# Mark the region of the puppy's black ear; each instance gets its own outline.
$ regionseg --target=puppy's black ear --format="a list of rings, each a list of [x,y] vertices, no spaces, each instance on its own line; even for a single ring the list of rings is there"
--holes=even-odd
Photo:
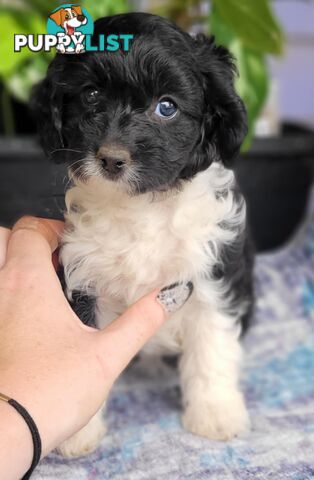
[[[47,77],[33,88],[30,105],[36,121],[41,144],[46,154],[50,156],[53,151],[64,147],[64,144],[62,134],[62,96],[55,82],[52,82],[48,73]]]
[[[204,93],[204,120],[202,128],[202,148],[212,160],[220,160],[227,166],[232,166],[232,161],[238,154],[242,143],[247,133],[247,117],[245,108],[243,102],[236,93],[234,87],[234,79],[237,72],[233,58],[229,52],[225,47],[215,45],[214,41],[214,37],[207,37],[204,35],[198,35],[195,39],[195,52],[196,58],[202,77]]]

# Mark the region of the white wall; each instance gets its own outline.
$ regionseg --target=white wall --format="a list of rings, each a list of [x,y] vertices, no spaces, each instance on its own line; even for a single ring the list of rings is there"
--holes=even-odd
[[[279,105],[281,118],[305,121],[314,125],[314,4],[313,0],[275,0],[273,3],[275,10],[283,26],[287,36],[287,44],[285,54],[283,58],[269,60],[272,74],[279,84]]]

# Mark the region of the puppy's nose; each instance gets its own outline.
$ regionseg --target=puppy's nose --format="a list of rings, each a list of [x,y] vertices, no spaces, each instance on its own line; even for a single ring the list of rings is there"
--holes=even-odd
[[[110,157],[106,156],[101,158],[104,170],[108,172],[109,174],[113,174],[115,175],[121,172],[125,164],[124,161],[118,158]]]
[[[83,15],[78,15],[77,17],[78,21],[83,22],[85,20],[85,16]]]
[[[97,151],[97,157],[102,163],[103,169],[104,167],[105,172],[111,176],[116,176],[122,173],[124,168],[126,164],[130,162],[130,156],[129,152],[125,149],[121,147],[115,146],[108,146],[104,145]]]

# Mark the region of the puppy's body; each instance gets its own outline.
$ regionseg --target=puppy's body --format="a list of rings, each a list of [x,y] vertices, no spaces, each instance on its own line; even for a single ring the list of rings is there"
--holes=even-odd
[[[233,90],[233,67],[228,52],[204,37],[194,40],[171,24],[157,17],[141,14],[130,14],[100,20],[95,26],[98,33],[138,33],[129,54],[113,56],[83,55],[69,60],[57,58],[41,89],[43,110],[47,91],[52,91],[55,104],[47,117],[53,120],[54,130],[42,134],[45,141],[66,141],[66,151],[74,150],[86,155],[73,162],[72,173],[75,186],[67,192],[67,224],[61,255],[69,297],[78,291],[96,298],[96,324],[101,327],[109,323],[140,297],[151,290],[178,282],[193,282],[193,294],[181,310],[172,315],[160,331],[145,347],[145,353],[180,353],[180,370],[184,409],[183,424],[194,433],[217,439],[228,439],[245,431],[249,423],[242,395],[237,387],[241,350],[238,340],[241,330],[241,319],[249,312],[251,304],[251,266],[245,223],[245,204],[235,185],[233,173],[223,165],[236,155],[246,130],[245,112],[242,103]],[[62,446],[61,451],[68,455],[79,454],[93,449],[105,430],[99,413],[89,425]],[[80,77],[77,81],[73,74],[77,66]],[[98,85],[97,90],[90,90],[90,82]]]
[[[227,243],[231,245],[242,239],[245,215],[245,205],[235,201],[233,189],[233,173],[214,163],[206,172],[201,173],[185,185],[182,190],[154,195],[149,193],[131,198],[113,186],[104,190],[102,183],[95,178],[87,183],[81,183],[67,192],[67,230],[63,238],[64,243],[61,253],[61,259],[65,269],[65,276],[69,297],[73,291],[86,292],[97,299],[96,313],[98,326],[103,327],[143,295],[156,288],[178,282],[193,281],[194,294],[186,306],[174,315],[144,349],[150,352],[177,353],[182,350],[182,322],[185,312],[192,309],[196,318],[202,303],[210,304],[212,311],[230,312],[233,298],[227,296],[229,278],[217,279],[214,270],[219,266],[225,268],[221,247]],[[236,312],[232,312],[233,316],[232,325],[238,333],[240,325],[238,321],[246,310],[249,297],[244,295],[239,301]]]
[[[94,179],[86,184],[79,184],[67,193],[67,232],[64,236],[61,259],[64,266],[69,298],[73,290],[87,292],[97,299],[96,313],[97,325],[103,328],[139,298],[157,287],[169,285],[177,281],[193,281],[194,292],[185,306],[170,317],[160,331],[143,349],[144,353],[153,354],[182,353],[181,364],[182,389],[185,404],[193,406],[186,413],[184,422],[191,431],[213,438],[228,439],[248,428],[248,420],[241,394],[237,390],[238,371],[241,355],[238,339],[241,327],[240,322],[250,305],[250,289],[242,289],[242,295],[236,299],[236,291],[230,287],[231,278],[217,278],[215,272],[218,266],[223,270],[227,269],[226,259],[221,256],[223,245],[238,246],[242,247],[245,212],[245,203],[236,201],[233,190],[233,173],[214,163],[207,171],[199,174],[180,191],[153,196],[149,193],[131,198],[114,187],[104,190],[102,183]],[[63,453],[74,454],[82,441],[82,436],[77,436],[63,447]],[[83,439],[93,445],[95,432],[103,427],[94,420],[90,430],[84,432]],[[211,381],[215,383],[215,391],[211,393]],[[237,259],[237,268],[241,268],[241,259]],[[204,397],[209,399],[203,405]],[[244,277],[241,284],[248,280]]]

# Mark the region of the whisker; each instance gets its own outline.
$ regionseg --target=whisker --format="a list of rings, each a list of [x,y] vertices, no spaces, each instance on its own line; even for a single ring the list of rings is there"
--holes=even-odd
[[[139,194],[140,190],[140,172],[138,166],[137,169],[128,169],[125,176],[124,181],[130,188],[129,189],[132,194],[136,193],[136,190]]]
[[[82,164],[75,170],[75,174],[78,180],[80,181],[84,176],[85,175],[86,177],[84,170],[85,165],[83,164]],[[72,176],[70,175],[69,174],[67,182],[64,188],[65,192],[66,191],[70,184],[72,180]],[[78,160],[72,164],[69,168],[69,169],[79,162],[83,160],[83,158],[79,160]]]
[[[60,149],[56,149],[50,152],[51,156],[52,155],[57,152],[71,152],[80,153],[84,153],[83,151],[79,150],[72,149],[66,148],[62,148]]]
[[[78,163],[84,160],[86,158],[84,157],[83,157],[79,159],[74,162],[70,165],[69,164],[68,169],[70,169]]]

